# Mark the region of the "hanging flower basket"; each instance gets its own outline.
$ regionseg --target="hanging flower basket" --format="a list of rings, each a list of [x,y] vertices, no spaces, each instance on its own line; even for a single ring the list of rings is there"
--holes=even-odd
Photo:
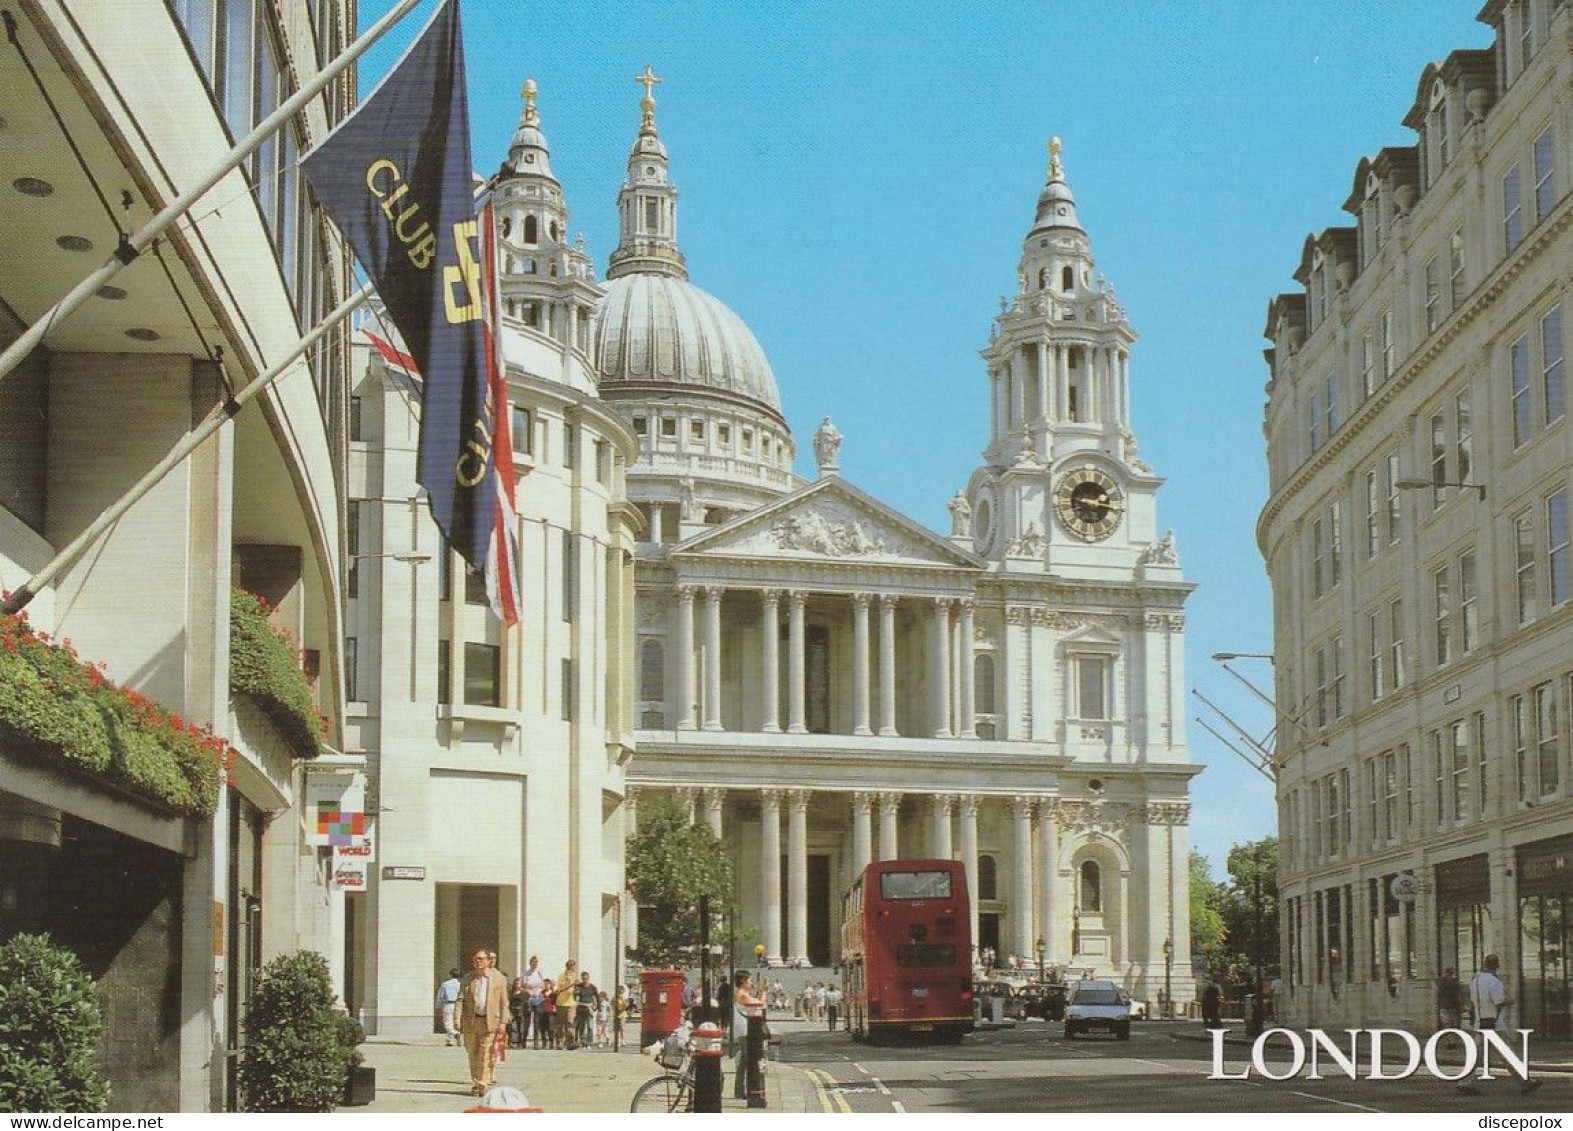
[[[260,597],[240,589],[233,590],[231,600],[230,687],[232,694],[246,697],[270,720],[297,758],[314,759],[323,751],[322,743],[328,724],[316,707],[313,691],[301,664],[299,646],[287,631],[276,627],[269,621],[270,608]]]

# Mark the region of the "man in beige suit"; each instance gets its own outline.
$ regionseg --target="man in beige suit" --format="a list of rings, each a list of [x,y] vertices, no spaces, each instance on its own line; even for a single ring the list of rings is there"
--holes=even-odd
[[[499,972],[493,969],[489,952],[483,949],[473,952],[471,971],[461,982],[455,1017],[455,1026],[461,1036],[468,1055],[472,1082],[471,1093],[482,1095],[493,1084],[496,1037],[511,1021],[506,982]]]

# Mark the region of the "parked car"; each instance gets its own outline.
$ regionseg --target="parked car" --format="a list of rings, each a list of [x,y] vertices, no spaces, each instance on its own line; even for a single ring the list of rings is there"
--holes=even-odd
[[[1058,1021],[1064,1018],[1068,989],[1064,983],[1030,983],[1017,991],[1017,1000],[1021,1003],[1023,1016],[1039,1017],[1047,1021]]]
[[[1111,1032],[1118,1040],[1128,1040],[1130,1032],[1131,1001],[1113,981],[1087,979],[1071,984],[1067,1001],[1064,1022],[1064,1035],[1067,1040],[1073,1039],[1078,1035],[1095,1029]]]
[[[1003,999],[1003,1016],[1019,1020],[1026,1015],[1021,1012],[1022,1004],[1018,999],[1016,988],[1009,983],[1001,980],[982,980],[975,984],[974,993],[980,1002],[983,1017],[987,1019],[992,1015],[993,999]]]

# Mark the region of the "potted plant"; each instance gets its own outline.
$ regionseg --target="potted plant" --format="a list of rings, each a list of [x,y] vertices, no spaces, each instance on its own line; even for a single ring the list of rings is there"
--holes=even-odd
[[[75,954],[51,942],[46,935],[19,934],[0,947],[0,1111],[89,1113],[106,1111],[109,1091],[99,1064],[102,1014],[92,981]]]

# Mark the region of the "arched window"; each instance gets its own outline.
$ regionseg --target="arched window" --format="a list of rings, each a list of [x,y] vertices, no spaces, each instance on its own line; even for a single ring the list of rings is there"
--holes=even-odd
[[[642,644],[640,652],[640,699],[644,701],[659,701],[664,699],[664,652],[660,640],[648,639]]]
[[[1062,270],[1062,277],[1061,290],[1068,293],[1074,291],[1074,269],[1069,265],[1065,265]]]
[[[979,653],[974,657],[974,700],[976,713],[987,715],[996,713],[995,697],[994,660],[991,655]]]
[[[998,898],[997,891],[997,868],[995,858],[991,855],[980,855],[978,862],[978,900],[994,900]]]
[[[1101,912],[1101,871],[1099,865],[1092,859],[1083,862],[1080,868],[1080,892],[1079,905],[1081,910],[1091,912]]]
[[[526,244],[534,244],[538,242],[538,221],[536,215],[530,214],[525,217],[523,232],[523,239]]]

